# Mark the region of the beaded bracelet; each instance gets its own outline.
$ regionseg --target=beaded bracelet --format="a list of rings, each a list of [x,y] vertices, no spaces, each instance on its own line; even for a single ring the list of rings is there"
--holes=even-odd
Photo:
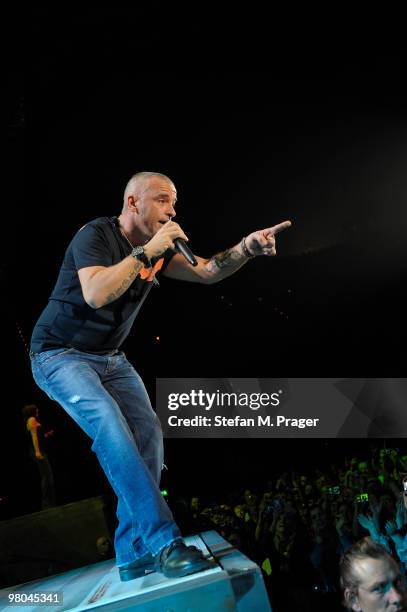
[[[242,250],[244,254],[247,258],[252,258],[256,256],[250,252],[247,247],[245,242],[246,238],[247,237],[243,237],[241,242]]]

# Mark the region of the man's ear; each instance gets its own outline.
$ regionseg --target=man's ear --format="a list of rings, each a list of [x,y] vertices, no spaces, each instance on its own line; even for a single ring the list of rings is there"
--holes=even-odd
[[[136,195],[129,195],[128,198],[128,206],[129,210],[135,211],[138,215],[139,211],[137,205],[137,201],[138,199]]]
[[[354,612],[362,612],[362,608],[359,605],[358,599],[356,593],[352,590],[348,588],[346,588],[344,592],[344,597],[345,603],[347,604],[348,610],[349,608]]]

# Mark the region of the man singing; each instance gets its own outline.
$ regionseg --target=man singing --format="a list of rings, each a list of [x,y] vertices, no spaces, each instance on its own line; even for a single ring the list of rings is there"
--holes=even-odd
[[[177,194],[174,184],[167,176],[153,172],[140,172],[132,177],[126,186],[122,211],[118,217],[102,217],[89,222],[76,233],[67,249],[54,290],[34,329],[31,342],[31,356],[33,376],[38,385],[69,414],[92,440],[92,447],[118,499],[117,511],[118,523],[115,535],[115,553],[121,581],[131,580],[151,571],[161,572],[168,577],[179,577],[207,569],[211,566],[196,547],[186,547],[168,505],[160,493],[159,485],[163,459],[163,443],[160,423],[152,407],[141,378],[120,350],[147,295],[161,273],[170,278],[201,283],[214,283],[231,275],[250,259],[260,255],[276,255],[275,235],[292,224],[288,221],[250,234],[237,245],[208,259],[196,257],[192,266],[173,241],[189,239],[174,220]]]

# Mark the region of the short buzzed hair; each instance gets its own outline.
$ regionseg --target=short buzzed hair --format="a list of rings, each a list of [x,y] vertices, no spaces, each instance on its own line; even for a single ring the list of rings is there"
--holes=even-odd
[[[123,211],[126,209],[128,196],[134,194],[137,186],[140,182],[153,177],[158,177],[164,179],[173,184],[173,181],[167,176],[161,173],[157,172],[142,171],[133,175],[129,180],[127,184],[124,192]]]
[[[349,598],[344,594],[347,589],[351,596],[356,596],[359,584],[358,578],[354,570],[354,565],[355,561],[363,560],[368,558],[377,559],[384,557],[393,559],[382,545],[377,543],[369,537],[365,537],[351,546],[341,558],[339,567],[340,573],[340,585],[345,597],[343,603],[348,610],[351,610]]]

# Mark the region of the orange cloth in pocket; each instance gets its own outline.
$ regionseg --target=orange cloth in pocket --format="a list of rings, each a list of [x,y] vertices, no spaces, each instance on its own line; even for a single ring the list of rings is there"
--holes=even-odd
[[[144,267],[140,270],[139,274],[141,278],[142,279],[147,281],[148,282],[152,282],[153,279],[156,273],[156,272],[160,270],[164,262],[164,258],[160,258],[154,265],[152,268],[148,268]]]

